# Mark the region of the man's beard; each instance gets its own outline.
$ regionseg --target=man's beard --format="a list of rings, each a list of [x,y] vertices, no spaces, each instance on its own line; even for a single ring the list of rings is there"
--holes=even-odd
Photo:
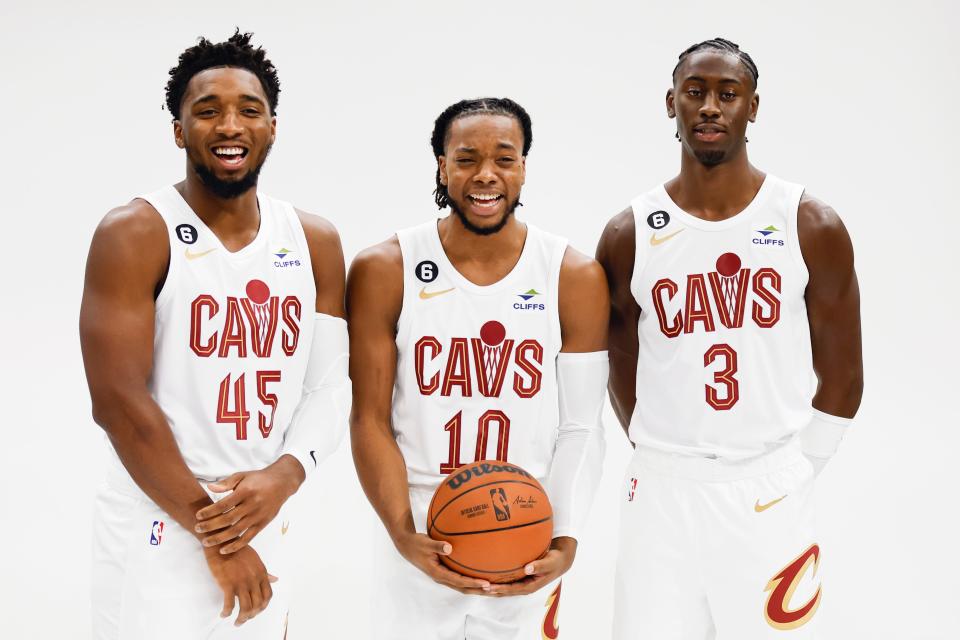
[[[223,199],[233,199],[242,195],[257,185],[260,172],[272,147],[268,146],[261,162],[238,180],[222,180],[203,164],[198,162],[192,162],[193,169],[205,187],[211,191],[216,197]]]
[[[517,197],[509,206],[504,216],[498,222],[491,226],[487,227],[480,227],[470,222],[464,213],[450,197],[447,204],[455,214],[466,229],[474,234],[482,236],[488,236],[499,232],[507,223],[517,207],[522,205]]]
[[[722,150],[695,150],[694,152],[695,156],[700,163],[706,166],[715,166],[724,162],[726,157],[726,151]]]

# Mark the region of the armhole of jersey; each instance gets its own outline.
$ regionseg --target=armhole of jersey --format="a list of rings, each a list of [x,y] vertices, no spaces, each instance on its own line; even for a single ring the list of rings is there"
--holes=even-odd
[[[562,327],[560,318],[559,303],[560,274],[564,257],[569,244],[568,239],[558,236],[553,236],[555,244],[555,248],[551,257],[550,271],[551,283],[551,290],[549,303],[556,313],[552,314],[551,325],[551,329],[555,336],[556,351],[559,352],[562,348]]]
[[[632,200],[630,204],[634,218],[635,230],[634,240],[635,244],[635,254],[633,266],[633,271],[630,282],[630,290],[636,303],[642,308],[640,297],[639,281],[645,266],[647,255],[646,247],[647,233],[644,220],[639,212],[643,210],[640,205],[644,204],[642,196]]]
[[[136,196],[149,204],[160,217],[163,222],[167,232],[168,258],[168,264],[163,284],[155,299],[155,309],[160,310],[171,298],[180,269],[180,260],[174,254],[175,224],[168,217],[169,213],[164,213],[165,206],[161,203],[163,198],[161,194],[157,192],[151,194]]]
[[[799,239],[798,227],[799,205],[805,190],[803,186],[799,185],[791,185],[791,189],[788,193],[786,207],[786,216],[788,221],[789,229],[788,238],[789,250],[794,260],[802,275],[805,288],[809,278],[809,273],[805,261],[803,257]]]
[[[415,233],[415,228],[399,230],[395,233],[401,252],[402,271],[401,284],[402,288],[401,309],[397,321],[397,331],[396,340],[398,347],[405,343],[410,327],[408,308],[408,297],[412,291],[408,278],[408,272],[409,260],[413,255],[415,241],[412,237]]]
[[[306,265],[316,286],[315,276],[313,276],[312,259],[310,248],[302,222],[294,206],[288,202],[270,199],[270,205],[275,213],[278,209],[282,209],[285,213],[289,224],[295,237],[302,248],[302,253],[305,258]]]

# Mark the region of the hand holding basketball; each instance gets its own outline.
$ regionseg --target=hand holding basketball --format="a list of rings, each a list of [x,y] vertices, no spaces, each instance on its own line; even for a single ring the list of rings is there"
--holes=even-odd
[[[490,595],[501,596],[523,595],[532,593],[549,584],[564,574],[572,566],[576,553],[577,543],[575,539],[567,537],[553,538],[550,549],[544,557],[529,563],[525,568],[526,577],[512,583],[496,584],[491,586]]]
[[[450,543],[434,540],[424,534],[416,533],[406,533],[394,540],[395,545],[401,555],[436,582],[466,594],[487,595],[491,584],[486,580],[467,577],[452,571],[441,564],[439,557],[443,555],[448,555],[453,551]]]

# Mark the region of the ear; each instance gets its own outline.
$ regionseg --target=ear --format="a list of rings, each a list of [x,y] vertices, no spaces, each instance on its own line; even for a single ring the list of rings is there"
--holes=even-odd
[[[675,96],[673,88],[669,88],[667,92],[665,100],[666,104],[667,112],[668,117],[672,119],[676,117],[676,114],[674,100]]]
[[[178,120],[174,120],[173,124],[173,128],[175,143],[181,149],[185,148],[185,144],[183,136],[183,128],[181,122]]]
[[[273,144],[276,138],[276,131],[277,121],[276,116],[271,116],[271,134],[270,143]]]
[[[525,168],[526,156],[522,156],[521,159],[520,165],[521,183],[520,181],[521,187],[525,182]]]
[[[448,180],[446,169],[446,157],[442,155],[438,157],[438,168],[440,179],[440,183],[446,187]]]
[[[749,113],[748,118],[751,123],[755,122],[756,120],[759,104],[759,95],[755,93],[751,101]]]

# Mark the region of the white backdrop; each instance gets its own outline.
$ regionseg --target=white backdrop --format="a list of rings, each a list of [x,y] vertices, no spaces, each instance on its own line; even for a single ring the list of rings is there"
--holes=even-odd
[[[0,388],[6,435],[0,449],[0,542],[5,551],[0,596],[0,636],[7,638],[83,638],[89,635],[90,502],[102,475],[103,437],[92,421],[78,345],[77,319],[85,256],[93,229],[106,210],[183,176],[183,153],[173,145],[168,113],[161,110],[166,72],[201,33],[220,41],[238,25],[264,44],[280,73],[279,138],[262,176],[262,189],[331,219],[340,230],[347,259],[401,227],[432,217],[433,160],[428,143],[433,120],[444,107],[462,97],[511,96],[531,112],[535,133],[520,216],[570,238],[574,246],[591,254],[604,223],[636,194],[676,173],[680,153],[662,102],[677,54],[693,42],[720,35],[739,42],[759,64],[761,107],[748,147],[754,164],[807,187],[838,210],[853,235],[862,290],[866,391],[862,409],[840,452],[818,481],[820,533],[826,579],[820,617],[824,639],[947,640],[960,628],[957,489],[960,484],[957,348],[958,209],[955,197],[958,163],[957,5],[947,0],[900,2],[581,2],[370,2],[325,0],[308,6],[283,2],[105,2],[13,3],[0,5],[3,249],[0,253]],[[295,573],[280,578],[297,586],[289,638],[367,638],[370,583],[369,540],[375,518],[360,490],[346,443],[299,494],[290,534],[300,556]],[[608,450],[603,485],[575,566],[565,581],[560,623],[568,640],[609,637],[619,484],[630,448],[608,410]]]

